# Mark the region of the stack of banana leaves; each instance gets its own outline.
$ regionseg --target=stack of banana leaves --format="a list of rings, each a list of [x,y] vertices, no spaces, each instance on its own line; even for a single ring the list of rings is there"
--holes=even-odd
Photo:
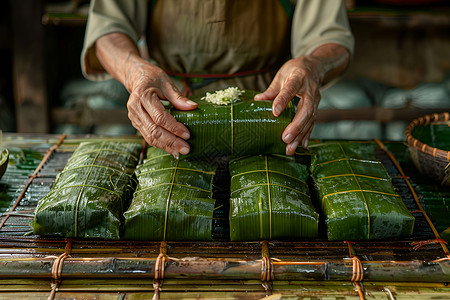
[[[82,143],[72,155],[64,169],[58,176],[50,192],[39,201],[35,211],[35,218],[33,224],[35,234],[44,235],[54,235],[70,237],[82,237],[116,239],[120,239],[120,225],[124,209],[127,205],[127,201],[132,192],[133,174],[137,164],[141,147],[139,143],[113,141],[95,142]]]
[[[331,142],[309,146],[314,154],[311,163],[311,171],[319,197],[319,204],[324,214],[329,240],[365,240],[397,237],[411,235],[414,227],[414,218],[404,204],[401,198],[394,190],[390,177],[381,162],[377,161],[374,150],[374,145],[370,143],[346,142]]]
[[[136,171],[138,183],[131,205],[125,213],[125,238],[135,240],[212,240],[212,219],[215,203],[212,197],[212,183],[215,172],[215,167],[204,160],[200,161],[180,159],[176,159],[163,150],[155,148],[149,148],[147,152],[147,158],[142,165],[139,165]]]
[[[191,148],[188,157],[197,157],[237,156],[265,154],[284,154],[286,145],[281,138],[283,131],[292,120],[295,114],[295,107],[290,103],[279,117],[274,117],[272,111],[272,101],[253,101],[256,92],[246,91],[240,97],[240,101],[223,106],[210,103],[197,98],[191,99],[198,103],[198,109],[190,111],[182,111],[170,109],[171,114],[188,128],[191,134],[189,141]]]
[[[450,135],[450,127],[448,122],[437,122],[431,124],[427,126],[415,126],[412,135],[423,143],[436,148],[447,151],[450,151],[450,139],[448,138]]]
[[[296,162],[292,157],[280,156],[269,156],[253,156],[237,158],[230,162],[231,186],[230,221],[230,237],[232,241],[243,241],[277,239],[297,239],[318,236],[318,216],[311,202],[307,180],[309,173],[306,167]]]

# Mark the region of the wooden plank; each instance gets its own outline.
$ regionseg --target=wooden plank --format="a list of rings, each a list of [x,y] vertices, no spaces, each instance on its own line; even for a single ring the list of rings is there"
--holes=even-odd
[[[44,33],[41,18],[43,8],[42,1],[28,0],[21,1],[10,1],[12,11],[13,45],[13,74],[16,112],[17,132],[44,133],[49,131],[49,118],[45,78],[44,51],[43,47],[44,43]]]
[[[51,111],[52,121],[54,125],[61,124],[80,124],[89,125],[112,124],[130,124],[131,122],[128,118],[128,113],[126,109],[110,109],[106,110],[80,109],[53,108]]]
[[[56,13],[46,12],[42,17],[42,24],[48,26],[63,26],[76,27],[85,26],[87,22],[87,16],[75,13]]]
[[[440,108],[418,109],[420,108],[391,108],[372,107],[368,108],[346,109],[333,109],[319,110],[317,116],[317,122],[321,123],[332,122],[343,120],[368,120],[382,123],[386,123],[394,121],[407,121],[409,122],[418,117],[428,114],[438,113],[448,111],[448,109]]]
[[[377,26],[388,29],[402,27],[413,29],[429,27],[446,27],[450,26],[449,10],[445,9],[432,11],[413,11],[402,8],[398,10],[393,9],[385,10],[372,10],[368,7],[367,10],[361,9],[348,12],[348,17],[352,24],[369,24],[373,26]]]

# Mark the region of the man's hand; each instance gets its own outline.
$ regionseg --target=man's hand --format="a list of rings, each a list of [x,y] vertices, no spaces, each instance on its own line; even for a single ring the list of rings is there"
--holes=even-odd
[[[287,61],[279,70],[267,90],[262,93],[255,96],[255,100],[273,100],[272,110],[275,117],[278,117],[292,99],[296,96],[300,98],[296,115],[291,123],[287,126],[282,135],[282,140],[287,144],[286,151],[286,155],[293,155],[298,145],[302,145],[305,149],[307,147],[316,117],[318,105],[320,100],[320,87],[325,83],[329,81],[343,72],[349,63],[349,52],[343,47],[336,44],[326,44],[319,47],[309,55],[304,55]]]
[[[190,150],[189,144],[185,140],[189,139],[190,135],[188,129],[165,110],[160,100],[169,100],[175,108],[181,110],[191,110],[197,108],[197,104],[183,96],[179,92],[165,72],[157,67],[145,62],[138,63],[135,66],[134,70],[128,72],[130,96],[127,104],[128,110],[128,116],[135,128],[138,129],[146,140],[148,144],[165,150],[176,157],[178,157],[180,153],[184,155],[188,154]]]
[[[303,147],[307,147],[308,142],[313,126],[320,97],[319,88],[321,85],[322,79],[316,67],[315,66],[316,62],[308,57],[303,56],[298,58],[289,60],[281,67],[268,89],[263,93],[255,96],[255,100],[262,100],[267,99],[274,100],[272,108],[274,116],[278,117],[292,99],[296,96],[300,97],[297,112],[293,120],[284,131],[282,137],[283,141],[287,144],[286,151],[286,155],[293,155],[300,142]]]
[[[189,153],[190,147],[186,141],[190,136],[188,129],[165,110],[160,100],[168,100],[176,108],[182,110],[191,110],[197,108],[197,104],[181,95],[168,76],[164,71],[141,58],[135,44],[126,36],[119,33],[114,33],[99,38],[96,43],[96,54],[101,64],[110,74],[124,85],[131,94],[127,103],[128,111],[128,116],[134,126],[142,135],[149,145],[160,148],[177,157],[180,153],[184,155]]]

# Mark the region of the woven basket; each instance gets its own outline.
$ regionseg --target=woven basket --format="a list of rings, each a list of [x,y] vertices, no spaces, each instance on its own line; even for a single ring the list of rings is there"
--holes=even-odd
[[[413,120],[406,129],[405,133],[408,144],[411,157],[414,163],[421,173],[438,182],[442,185],[450,185],[450,151],[442,150],[419,141],[420,137],[413,136],[414,128],[421,126],[428,126],[432,124],[447,124],[450,126],[450,112],[443,112],[445,113],[438,114],[426,115]],[[450,139],[450,135],[444,139],[446,139],[446,140]]]

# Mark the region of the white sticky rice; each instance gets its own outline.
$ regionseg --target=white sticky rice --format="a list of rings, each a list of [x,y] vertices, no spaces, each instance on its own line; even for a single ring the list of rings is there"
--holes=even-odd
[[[212,93],[207,92],[205,96],[200,99],[212,103],[218,105],[227,105],[239,101],[239,96],[243,94],[244,92],[243,90],[239,90],[237,87],[230,87],[228,88],[223,90],[219,90],[213,93]]]

